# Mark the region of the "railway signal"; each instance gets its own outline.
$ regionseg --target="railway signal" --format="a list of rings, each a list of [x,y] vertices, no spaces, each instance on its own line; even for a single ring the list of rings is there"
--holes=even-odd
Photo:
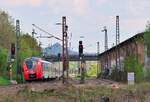
[[[79,70],[81,71],[81,78],[80,83],[83,84],[84,83],[85,73],[85,62],[83,58],[84,57],[83,54],[83,46],[82,41],[79,41],[79,57],[81,61]]]
[[[79,57],[82,57],[83,53],[83,46],[82,41],[79,41]]]
[[[12,43],[11,46],[11,59],[15,59],[15,43]]]

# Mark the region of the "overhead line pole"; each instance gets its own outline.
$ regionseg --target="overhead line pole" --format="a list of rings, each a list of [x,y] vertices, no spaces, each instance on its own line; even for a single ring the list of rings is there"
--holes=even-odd
[[[103,32],[105,32],[105,46],[104,47],[106,52],[108,49],[108,40],[107,29],[105,25],[104,28],[102,31]],[[105,68],[108,69],[108,53],[106,53],[105,64]]]
[[[120,34],[119,21],[119,16],[116,16],[116,44],[117,46],[120,42]]]
[[[119,16],[116,16],[116,66],[117,70],[119,66],[120,69],[120,52],[119,48],[120,38],[120,34],[119,21]]]
[[[66,24],[66,18],[64,15],[62,18],[62,39],[63,37],[62,42],[62,55],[63,69],[63,83],[67,83],[66,77],[68,79],[69,74],[68,76],[69,63],[69,61],[68,57],[69,59],[68,54],[68,34],[67,36],[68,26]]]
[[[97,79],[99,75],[99,68],[100,64],[99,59],[100,47],[100,45],[98,41],[97,44]]]
[[[107,29],[105,25],[104,28],[102,31],[103,32],[105,32],[105,46],[104,47],[106,52],[108,49],[108,42]]]
[[[19,20],[16,20],[16,60],[17,70],[17,74],[16,72],[17,76],[17,79],[20,80],[21,76],[20,77],[21,73],[21,69],[20,62],[21,64],[20,59],[20,53],[19,55],[20,49],[20,24]]]

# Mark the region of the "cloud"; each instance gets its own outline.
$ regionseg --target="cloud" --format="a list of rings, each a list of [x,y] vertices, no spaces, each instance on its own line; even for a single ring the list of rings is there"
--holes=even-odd
[[[44,0],[6,0],[2,3],[6,6],[13,6],[13,7],[26,5],[29,6],[35,6],[33,7],[38,6],[40,6]]]
[[[74,13],[80,15],[86,14],[87,10],[89,7],[89,0],[52,0],[48,1],[48,4],[49,8],[53,10],[53,12],[54,12],[61,13],[59,12],[74,14]]]
[[[74,8],[75,11],[80,14],[84,14],[88,8],[88,4],[89,6],[88,2],[89,4],[88,0],[73,0],[73,4]]]
[[[0,4],[0,5],[4,5],[6,7],[15,7],[26,6],[37,7],[41,6],[40,7],[44,6],[45,7],[49,7],[50,11],[56,14],[62,13],[65,14],[76,14],[78,16],[82,16],[88,13],[89,13],[92,8],[90,6],[91,4],[90,3],[94,1],[87,0],[4,0],[6,1],[2,1],[4,2]],[[96,0],[95,3],[100,4],[106,3],[109,0]]]
[[[110,0],[97,0],[97,3],[101,5],[109,1]]]
[[[147,12],[150,8],[149,3],[150,5],[150,1],[148,0],[129,0],[128,4],[129,4],[128,8],[129,12],[131,12],[133,15],[138,16],[144,14],[142,13],[147,13]]]
[[[144,31],[146,23],[148,19],[144,18],[136,18],[134,19],[126,19],[122,21],[122,24],[123,28],[121,29],[123,29],[127,32],[128,31],[132,33],[134,33],[132,32],[136,33]]]

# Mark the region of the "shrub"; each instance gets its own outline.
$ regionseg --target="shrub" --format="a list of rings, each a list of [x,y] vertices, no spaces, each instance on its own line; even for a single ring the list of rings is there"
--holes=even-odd
[[[140,63],[136,57],[132,55],[128,57],[124,60],[124,71],[127,72],[134,72],[135,74],[135,81],[137,82],[141,82],[143,79],[144,78],[143,65],[141,64]]]
[[[6,73],[7,69],[6,71],[7,63],[7,50],[3,48],[0,47],[0,73],[1,75]]]

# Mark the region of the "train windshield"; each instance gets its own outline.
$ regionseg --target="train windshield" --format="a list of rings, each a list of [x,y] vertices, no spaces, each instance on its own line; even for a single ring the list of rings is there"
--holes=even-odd
[[[36,64],[36,61],[34,60],[29,59],[25,61],[26,65],[27,65],[28,69],[32,69],[35,68]]]

